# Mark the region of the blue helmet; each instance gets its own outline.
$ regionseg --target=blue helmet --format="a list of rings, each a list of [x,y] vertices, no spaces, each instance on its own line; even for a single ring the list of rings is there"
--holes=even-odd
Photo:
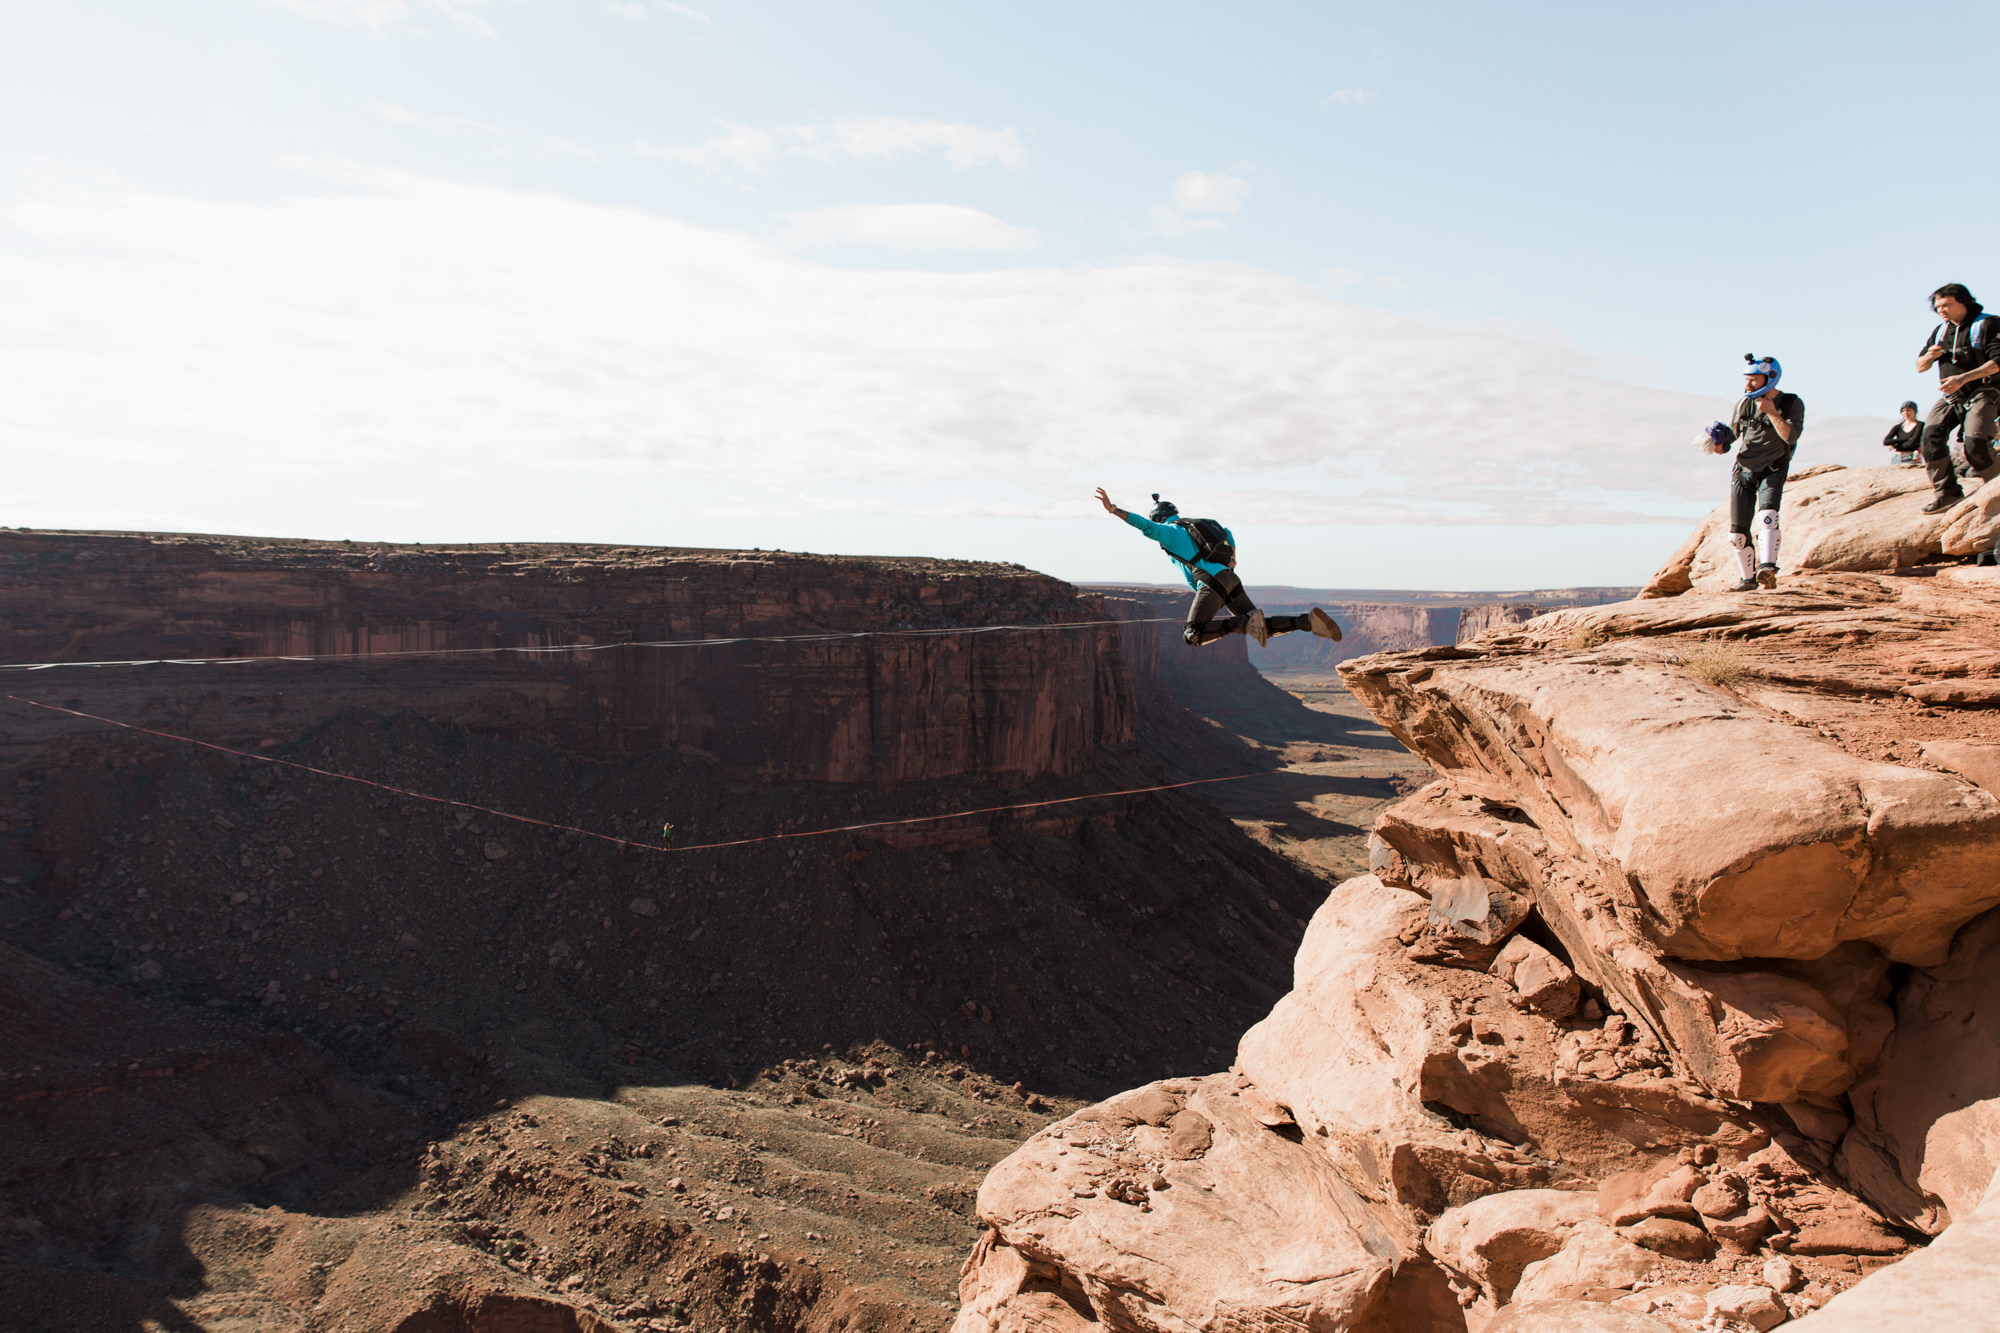
[[[1765,385],[1761,389],[1745,394],[1746,400],[1753,400],[1773,391],[1777,386],[1782,375],[1782,367],[1776,359],[1771,357],[1759,358],[1746,353],[1744,359],[1747,364],[1744,373],[1748,375],[1760,375],[1766,378]]]
[[[1178,517],[1178,508],[1172,502],[1161,500],[1158,493],[1151,493],[1155,504],[1149,516],[1149,521],[1157,523],[1163,523]]]

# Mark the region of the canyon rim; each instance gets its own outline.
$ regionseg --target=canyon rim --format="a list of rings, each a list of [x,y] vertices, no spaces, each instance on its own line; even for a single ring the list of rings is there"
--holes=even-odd
[[[1457,612],[1449,633],[1338,662],[1281,664],[1277,689],[1233,640],[1192,655],[1178,641],[1179,594],[1070,586],[1015,566],[644,548],[414,547],[151,535],[0,532],[7,661],[110,664],[9,673],[0,840],[8,1026],[0,1281],[12,1327],[472,1330],[1162,1329],[1456,1330],[1978,1326],[1996,1283],[1985,1250],[2000,1064],[1985,1006],[2000,893],[1998,578],[1950,558],[1984,514],[1979,497],[1929,528],[1905,476],[1833,469],[1798,478],[1785,522],[1796,555],[1775,595],[1715,593],[1707,525],[1637,598]]]

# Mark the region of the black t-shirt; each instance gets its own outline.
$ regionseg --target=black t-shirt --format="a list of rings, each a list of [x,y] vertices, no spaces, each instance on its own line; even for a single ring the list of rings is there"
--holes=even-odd
[[[1904,453],[1914,452],[1919,445],[1924,428],[1924,423],[1921,419],[1914,423],[1900,420],[1885,436],[1882,442],[1885,447]]]
[[[1789,429],[1791,437],[1789,441],[1780,436],[1767,416],[1759,410],[1758,402],[1747,397],[1739,402],[1732,424],[1738,438],[1737,465],[1752,471],[1765,470],[1787,460],[1795,450],[1802,430],[1804,409],[1802,399],[1797,395],[1777,392],[1774,405]]]

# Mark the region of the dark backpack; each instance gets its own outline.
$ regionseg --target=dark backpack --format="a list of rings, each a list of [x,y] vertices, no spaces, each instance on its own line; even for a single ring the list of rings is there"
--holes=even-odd
[[[1188,534],[1197,548],[1197,561],[1233,566],[1236,556],[1235,549],[1222,525],[1215,520],[1204,518],[1179,518],[1175,524]]]

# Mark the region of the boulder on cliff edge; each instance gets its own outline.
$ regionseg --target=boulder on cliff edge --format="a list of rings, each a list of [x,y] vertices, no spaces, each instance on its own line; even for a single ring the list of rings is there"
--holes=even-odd
[[[1368,875],[1344,881],[1315,914],[1296,959],[1294,988],[1239,1043],[1238,1068],[1261,1092],[1289,1109],[1309,1142],[1319,1143],[1363,1193],[1392,1204],[1413,1228],[1483,1195],[1625,1168],[1635,1144],[1664,1147],[1719,1140],[1753,1152],[1763,1141],[1728,1108],[1688,1082],[1667,1076],[1621,1025],[1618,1038],[1602,1035],[1604,1076],[1574,1077],[1560,1066],[1560,1052],[1573,1036],[1558,1022],[1517,1007],[1515,990],[1496,976],[1414,962],[1402,946],[1428,916],[1424,898]]]
[[[1402,1249],[1382,1210],[1359,1197],[1316,1146],[1298,1141],[1296,1126],[1232,1077],[1169,1080],[1116,1097],[1042,1131],[993,1169],[979,1190],[977,1211],[991,1231],[966,1263],[955,1333],[1010,1333],[1111,1328],[1167,1333],[1198,1329],[1284,1327],[1329,1333],[1358,1328],[1384,1301]]]
[[[1897,962],[1941,963],[1955,929],[2000,900],[2000,800],[1956,776],[1861,758],[1821,737],[1702,685],[1649,650],[1611,648],[1584,656],[1509,652],[1381,655],[1341,664],[1343,680],[1401,741],[1468,790],[1515,805],[1544,833],[1638,891],[1631,925],[1668,956],[1690,960],[1820,957],[1845,940],[1870,940]]]
[[[1967,506],[1933,516],[1921,513],[1932,492],[1922,470],[1889,467],[1852,469],[1836,464],[1824,464],[1799,470],[1789,478],[1780,511],[1782,536],[1779,557],[1779,572],[1892,570],[1934,558],[1943,550],[1946,530]],[[1732,587],[1739,577],[1729,538],[1727,504],[1715,508],[1638,594],[1643,598],[1673,596],[1686,591],[1713,592]],[[1995,521],[2000,523],[2000,501],[1996,501]]]

